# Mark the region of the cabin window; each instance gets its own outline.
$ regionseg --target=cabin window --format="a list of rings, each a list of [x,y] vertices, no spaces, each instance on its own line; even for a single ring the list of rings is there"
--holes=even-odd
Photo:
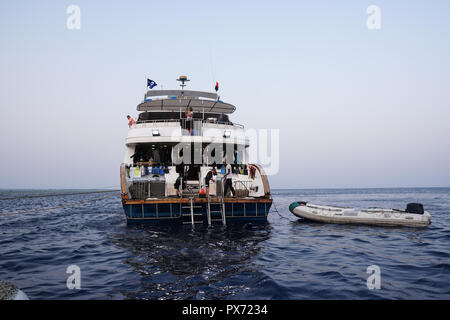
[[[131,157],[134,164],[141,162],[150,162],[158,165],[162,165],[167,166],[171,165],[171,156],[172,146],[168,144],[160,143],[145,143],[136,145],[135,152]]]
[[[142,123],[148,121],[171,121],[169,120],[177,121],[182,120],[186,118],[184,110],[181,112],[144,112],[140,113],[137,121]],[[194,120],[206,120],[212,122],[217,122],[223,124],[227,124],[231,123],[228,115],[226,114],[202,112],[200,111],[194,111]]]

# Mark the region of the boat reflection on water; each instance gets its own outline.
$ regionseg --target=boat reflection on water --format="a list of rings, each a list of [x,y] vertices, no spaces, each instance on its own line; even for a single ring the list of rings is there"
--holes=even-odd
[[[253,259],[259,254],[265,240],[269,239],[271,226],[266,223],[233,223],[224,228],[220,227],[210,228],[196,228],[195,231],[186,226],[168,226],[142,225],[128,226],[125,232],[111,235],[111,239],[116,246],[130,251],[130,257],[123,261],[135,270],[137,283],[127,284],[117,290],[126,298],[131,299],[218,299],[231,298],[248,290],[249,277],[254,276],[254,281],[258,281],[258,270],[252,263]]]

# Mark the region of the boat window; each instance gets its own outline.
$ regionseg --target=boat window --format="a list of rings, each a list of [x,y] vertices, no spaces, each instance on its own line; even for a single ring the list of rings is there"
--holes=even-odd
[[[182,109],[181,116],[179,112],[144,112],[140,113],[138,118],[138,122],[152,121],[156,121],[160,120],[164,121],[168,121],[172,120],[177,121],[181,119],[186,119],[185,113]],[[208,120],[212,122],[215,122],[227,124],[231,122],[228,115],[224,114],[210,113],[194,112],[194,119],[199,119]]]
[[[150,162],[158,165],[162,165],[166,166],[171,165],[171,158],[172,146],[168,144],[160,143],[145,143],[136,145],[135,152],[131,157],[134,164],[141,162]]]

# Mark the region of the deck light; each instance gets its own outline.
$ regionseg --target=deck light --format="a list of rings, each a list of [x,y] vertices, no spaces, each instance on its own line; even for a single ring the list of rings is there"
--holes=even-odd
[[[231,131],[227,130],[225,131],[224,132],[224,133],[223,137],[225,138],[229,138],[231,135]]]
[[[152,131],[152,135],[155,136],[160,136],[160,133],[158,129],[153,129]]]

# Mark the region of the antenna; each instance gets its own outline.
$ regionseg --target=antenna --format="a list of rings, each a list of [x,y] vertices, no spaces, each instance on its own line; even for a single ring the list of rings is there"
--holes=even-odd
[[[186,86],[185,82],[191,81],[186,77],[188,76],[179,76],[178,80],[177,78],[176,80],[181,82],[180,87],[181,85],[181,87],[183,91],[185,86]]]

